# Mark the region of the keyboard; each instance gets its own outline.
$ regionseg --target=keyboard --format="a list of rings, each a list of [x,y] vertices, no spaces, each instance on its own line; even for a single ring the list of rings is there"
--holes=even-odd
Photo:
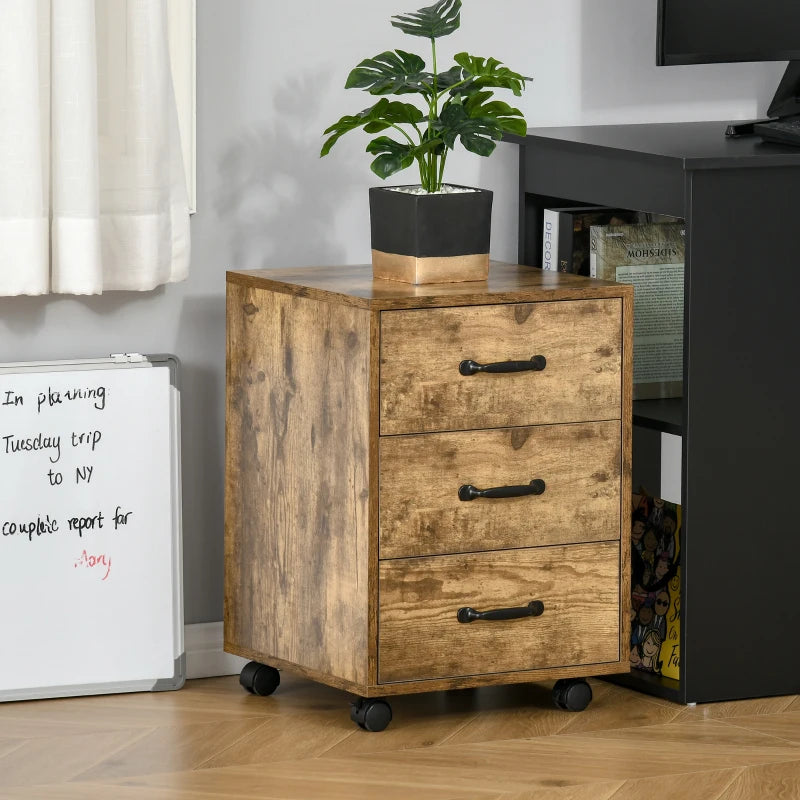
[[[764,122],[756,123],[753,128],[753,132],[764,140],[779,143],[800,146],[800,115],[794,115],[780,119]]]

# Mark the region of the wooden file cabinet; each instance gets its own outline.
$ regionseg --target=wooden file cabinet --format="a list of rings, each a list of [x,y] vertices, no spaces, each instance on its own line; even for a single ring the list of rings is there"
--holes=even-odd
[[[632,287],[511,265],[493,264],[488,282],[420,286],[373,280],[369,266],[228,273],[225,650],[254,660],[241,675],[244,686],[264,695],[277,686],[277,668],[286,668],[368,699],[404,693],[550,679],[569,679],[628,671],[629,536],[620,536],[629,526],[630,456]],[[459,621],[474,612],[523,608],[538,614],[520,618]],[[498,487],[507,497],[471,496]],[[524,360],[524,371],[505,371]]]

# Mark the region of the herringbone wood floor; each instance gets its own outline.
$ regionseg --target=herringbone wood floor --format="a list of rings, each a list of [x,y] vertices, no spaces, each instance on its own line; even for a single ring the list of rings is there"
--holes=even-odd
[[[346,694],[283,673],[281,686],[271,698],[257,698],[241,691],[236,677],[190,681],[182,691],[0,704],[0,799],[93,800],[147,798],[214,800],[218,798],[332,800],[437,798],[443,800],[692,800],[800,798],[800,696],[782,697],[687,708],[593,680],[594,703],[583,713],[562,712],[551,706],[549,683],[393,698],[394,721],[384,733],[365,733],[350,723]]]

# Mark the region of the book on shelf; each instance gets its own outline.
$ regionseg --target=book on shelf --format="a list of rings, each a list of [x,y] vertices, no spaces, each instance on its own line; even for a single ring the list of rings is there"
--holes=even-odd
[[[682,396],[683,356],[683,300],[685,241],[685,222],[649,222],[636,224],[592,227],[590,237],[590,277],[630,284],[634,287],[634,342],[633,399],[648,399],[678,397]]]
[[[681,505],[650,496],[641,488],[640,493],[633,495],[631,533],[631,626],[630,657],[631,667],[678,680],[680,660],[680,595]]]
[[[638,222],[638,212],[601,206],[581,206],[577,207],[545,208],[543,216],[543,237],[542,266],[543,270],[589,275],[590,257],[590,230],[592,226],[611,225]]]

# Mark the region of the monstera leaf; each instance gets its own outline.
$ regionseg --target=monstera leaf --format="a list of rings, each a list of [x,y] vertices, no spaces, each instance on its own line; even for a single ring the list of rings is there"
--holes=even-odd
[[[371,164],[371,168],[374,173],[383,179],[410,166],[416,161],[432,150],[439,148],[442,144],[440,140],[427,140],[418,145],[397,142],[388,137],[384,136],[372,140],[366,148],[367,152],[378,156]]]
[[[406,34],[433,39],[448,35],[457,30],[460,24],[460,18],[461,0],[441,0],[433,5],[414,12],[398,15],[391,18],[391,24],[400,29]]]
[[[465,52],[454,55],[454,60],[463,68],[465,77],[473,79],[459,92],[465,94],[485,88],[502,88],[511,90],[515,96],[521,96],[525,81],[531,80],[531,79],[509,69],[496,59],[492,58],[487,59],[471,56]]]
[[[320,156],[326,155],[341,136],[352,130],[362,127],[369,133],[377,133],[392,126],[405,123],[415,125],[423,119],[423,114],[416,106],[382,98],[373,106],[362,111],[355,115],[346,115],[325,130],[325,134],[333,133],[322,146]]]
[[[526,134],[527,128],[523,113],[518,109],[502,101],[485,102],[494,95],[491,91],[482,91],[467,97],[463,105],[468,116],[473,119],[492,119],[499,126],[501,130],[522,136]]]
[[[496,142],[502,135],[502,129],[495,119],[488,117],[471,117],[462,103],[453,102],[443,109],[440,117],[443,128],[440,134],[447,147],[453,149],[456,138],[460,138],[462,145],[469,151],[482,156],[488,156],[495,150]]]
[[[462,81],[462,70],[459,66],[455,66],[444,72],[439,72],[436,76],[436,82],[437,92],[447,91],[456,84]],[[430,73],[425,73],[425,83],[433,87],[433,80],[434,76]]]
[[[352,70],[345,84],[345,88],[361,88],[375,95],[398,94],[420,92],[421,82],[428,74],[423,72],[426,63],[418,55],[399,50],[387,51],[363,61]]]

